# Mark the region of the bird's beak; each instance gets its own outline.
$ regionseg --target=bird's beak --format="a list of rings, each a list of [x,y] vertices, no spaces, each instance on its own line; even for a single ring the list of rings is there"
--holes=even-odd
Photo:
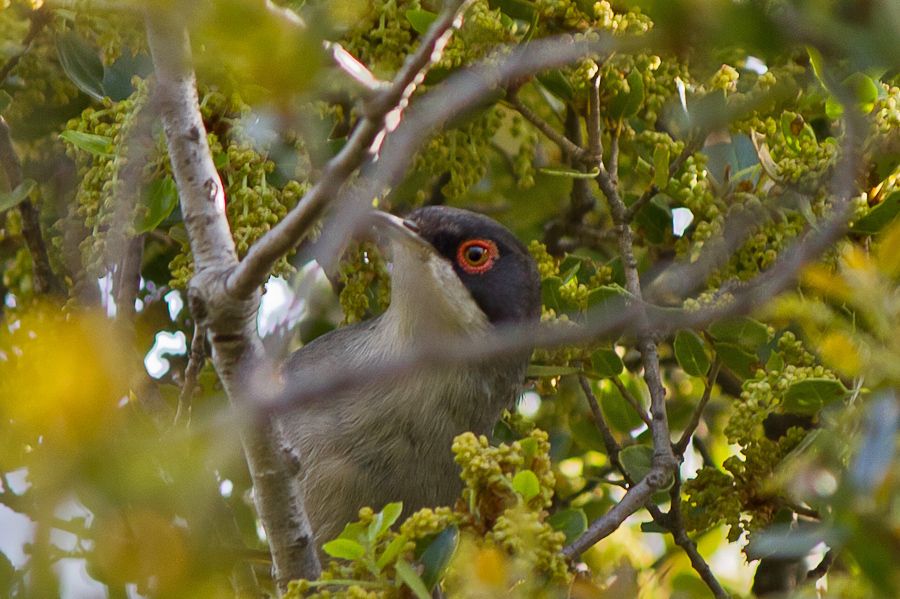
[[[435,252],[430,243],[418,234],[418,226],[413,222],[382,211],[374,211],[370,213],[370,218],[373,226],[383,233],[393,241],[400,243],[412,249],[417,249],[421,251]]]

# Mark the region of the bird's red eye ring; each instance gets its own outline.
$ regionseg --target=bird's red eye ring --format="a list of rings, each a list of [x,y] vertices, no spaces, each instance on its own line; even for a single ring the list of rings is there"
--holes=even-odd
[[[460,244],[457,253],[457,262],[464,271],[470,274],[482,274],[491,268],[494,262],[499,256],[499,252],[496,244],[492,241],[484,239],[471,239]]]

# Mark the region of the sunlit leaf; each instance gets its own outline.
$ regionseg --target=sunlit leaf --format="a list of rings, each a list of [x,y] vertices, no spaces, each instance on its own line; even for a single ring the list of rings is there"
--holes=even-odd
[[[332,557],[340,559],[351,560],[357,559],[361,557],[365,554],[365,548],[359,542],[344,538],[338,538],[323,544],[322,549],[326,553]]]
[[[430,599],[431,597],[428,589],[418,574],[409,563],[400,558],[395,565],[396,572],[398,577],[415,595],[419,599]]]
[[[404,548],[408,541],[406,537],[402,535],[398,535],[390,542],[376,562],[376,566],[379,571],[383,569],[388,565],[394,562]]]
[[[105,156],[112,155],[113,151],[112,140],[107,137],[74,130],[67,130],[60,133],[59,137],[65,141],[84,151],[97,155]]]
[[[514,477],[512,483],[514,490],[521,495],[526,502],[537,496],[540,492],[540,483],[535,473],[530,470],[520,470]]]
[[[368,533],[368,537],[369,541],[374,541],[383,535],[397,520],[402,512],[403,506],[402,502],[393,502],[385,505],[383,509],[376,514],[369,526]]]
[[[407,10],[405,14],[406,18],[412,26],[414,30],[420,34],[425,34],[437,17],[436,13],[427,10],[419,9],[410,9],[412,10]]]

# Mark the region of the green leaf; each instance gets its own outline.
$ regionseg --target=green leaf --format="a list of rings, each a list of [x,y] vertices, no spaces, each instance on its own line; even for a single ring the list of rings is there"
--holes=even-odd
[[[639,416],[628,402],[619,394],[618,390],[602,393],[599,398],[602,411],[610,425],[613,429],[623,433],[627,433],[641,426],[643,422]],[[636,384],[632,384],[629,376],[626,386],[636,398],[640,399],[642,395]]]
[[[14,189],[9,192],[0,193],[0,213],[12,208],[23,202],[37,185],[35,181],[31,179],[25,179]]]
[[[759,365],[759,360],[757,356],[744,350],[740,345],[732,343],[720,342],[716,342],[714,346],[717,356],[721,359],[722,363],[734,372],[738,376],[745,379],[751,377]]]
[[[526,0],[489,0],[489,6],[493,9],[499,8],[505,14],[515,19],[519,19],[525,21],[531,21],[535,15],[536,9],[533,3]]]
[[[588,172],[581,171],[557,167],[544,167],[538,169],[540,173],[551,176],[559,177],[563,177],[575,179],[594,179],[599,173],[599,169],[595,168]]]
[[[424,568],[421,578],[427,589],[431,590],[436,586],[451,560],[458,546],[459,532],[457,526],[449,526],[435,537],[435,538],[422,553],[419,559]]]
[[[8,108],[12,101],[12,96],[4,90],[0,90],[0,114]]]
[[[419,9],[406,10],[405,16],[415,31],[420,34],[425,34],[437,17],[436,13],[430,11]]]
[[[563,532],[566,536],[564,544],[568,545],[582,534],[587,529],[588,521],[584,510],[577,508],[568,508],[557,512],[550,516],[547,521],[555,530]]]
[[[851,229],[852,232],[860,234],[873,235],[878,233],[900,213],[900,191],[895,191],[876,206],[870,210],[868,214],[855,223]]]
[[[669,176],[670,152],[668,146],[661,144],[655,147],[653,156],[654,162],[654,172],[653,183],[657,188],[662,189],[668,184]]]
[[[102,100],[104,95],[102,83],[104,74],[103,65],[96,51],[74,31],[68,30],[58,35],[56,41],[56,46],[61,66],[66,74],[79,89],[96,100]]]
[[[558,314],[562,311],[561,306],[562,301],[559,289],[562,285],[562,281],[559,277],[551,276],[542,280],[541,285],[542,302],[545,307],[555,310]]]
[[[515,475],[512,482],[512,486],[517,493],[521,495],[526,502],[537,496],[540,492],[540,483],[535,473],[530,470],[522,470]]]
[[[620,460],[624,469],[635,482],[642,480],[650,471],[652,466],[653,450],[651,447],[644,445],[634,445],[623,448],[619,455]],[[666,490],[673,484],[674,480],[672,478],[662,490]]]
[[[859,71],[849,76],[843,81],[843,85],[854,100],[856,108],[863,114],[869,114],[873,109],[878,97],[878,86],[872,78]]]
[[[694,331],[684,330],[677,332],[674,342],[674,351],[677,362],[686,373],[693,376],[704,376],[708,371],[710,366],[710,362],[704,347],[703,341]]]
[[[60,133],[59,137],[65,141],[82,150],[95,155],[106,156],[111,156],[113,152],[112,140],[108,137],[71,130],[67,130]]]
[[[526,371],[526,376],[535,378],[544,377],[550,377],[561,376],[579,373],[580,372],[579,368],[568,366],[544,365],[530,364]]]
[[[162,179],[157,179],[151,182],[146,191],[145,200],[147,207],[147,212],[136,228],[138,233],[145,233],[153,230],[167,218],[178,204],[178,191],[174,180],[168,176]]]
[[[395,523],[402,513],[403,506],[402,502],[393,502],[385,505],[383,509],[377,514],[370,524],[368,530],[368,538],[371,542],[379,538]]]
[[[664,194],[657,194],[635,214],[635,221],[641,229],[647,240],[653,243],[662,243],[666,238],[666,234],[672,230],[672,213],[667,201],[668,196]]]
[[[401,558],[396,562],[395,567],[398,578],[415,594],[418,599],[431,599],[430,593],[422,580],[410,564]]]
[[[339,538],[328,542],[322,546],[323,551],[332,557],[340,559],[353,560],[360,558],[365,554],[365,548],[359,542],[345,538]]]
[[[597,374],[603,377],[610,377],[619,375],[624,368],[624,364],[614,349],[608,349],[602,348],[592,353],[591,360],[592,370]]]
[[[406,537],[402,535],[398,535],[390,542],[376,562],[376,567],[378,571],[382,570],[389,564],[394,562],[408,541]]]
[[[815,414],[823,407],[831,403],[846,398],[849,392],[840,381],[821,378],[811,378],[796,382],[790,385],[785,393],[783,400],[783,409],[788,412],[803,414]]]
[[[709,328],[709,332],[716,340],[734,343],[747,350],[754,351],[760,346],[768,343],[768,329],[764,324],[748,317],[739,316],[721,320],[712,324]]]

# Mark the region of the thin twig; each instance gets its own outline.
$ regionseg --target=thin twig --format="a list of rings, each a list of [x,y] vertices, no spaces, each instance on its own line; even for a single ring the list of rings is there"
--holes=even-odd
[[[585,154],[585,150],[567,137],[558,131],[539,115],[534,112],[525,104],[521,100],[515,91],[512,91],[507,95],[506,100],[518,113],[559,147],[563,152],[571,157],[575,161],[580,161]]]
[[[182,388],[179,395],[178,404],[174,420],[174,426],[184,425],[189,427],[191,415],[192,401],[198,381],[198,376],[205,360],[205,349],[204,345],[206,332],[200,322],[195,322],[190,348],[189,360],[184,372]]]
[[[416,51],[406,62],[387,89],[374,97],[364,107],[364,117],[354,130],[344,147],[324,168],[319,180],[284,218],[249,249],[248,253],[229,277],[227,285],[230,292],[237,297],[247,297],[265,281],[273,264],[294,246],[321,216],[328,203],[333,199],[350,176],[365,160],[370,148],[384,128],[385,118],[389,112],[404,108],[410,96],[424,77],[426,72],[437,59],[449,39],[449,34],[459,25],[461,13],[472,0],[455,0],[448,3],[423,37]]]
[[[681,484],[680,474],[676,471],[674,483],[670,491],[670,509],[663,521],[658,521],[658,523],[669,530],[673,537],[674,542],[683,550],[688,557],[692,566],[717,599],[726,599],[730,596],[719,583],[708,564],[700,554],[695,543],[687,534],[681,510],[681,498],[680,494]]]
[[[591,388],[590,383],[584,375],[578,376],[579,382],[592,413],[595,425],[601,434],[610,463],[623,474],[624,470],[619,460],[620,447],[613,434],[603,414],[598,401]]]
[[[34,289],[39,294],[51,293],[62,294],[64,288],[52,271],[45,243],[41,229],[39,212],[29,198],[25,198],[17,207],[22,217],[22,234],[32,259],[34,283]],[[10,192],[15,189],[23,182],[22,166],[18,156],[13,146],[8,125],[4,118],[0,115],[0,163],[5,172]]]
[[[806,581],[810,582],[814,582],[826,575],[836,559],[837,555],[836,549],[832,548],[827,551],[818,565],[807,573]]]
[[[680,438],[673,446],[673,450],[678,456],[683,455],[701,419],[704,409],[710,398],[712,390],[721,367],[721,362],[717,357],[707,375],[703,394],[692,415],[690,422],[685,428]]]
[[[618,390],[621,395],[645,424],[649,427],[651,423],[650,418],[638,401],[617,376],[609,377],[609,379]]]

